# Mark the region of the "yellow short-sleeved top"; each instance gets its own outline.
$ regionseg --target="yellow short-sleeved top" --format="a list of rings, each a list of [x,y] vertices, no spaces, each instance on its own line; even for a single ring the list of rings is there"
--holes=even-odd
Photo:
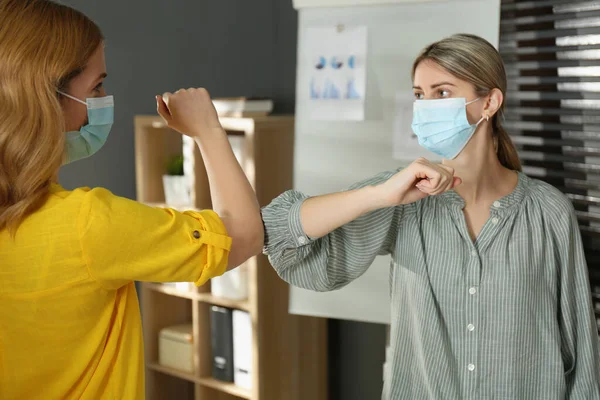
[[[231,241],[220,218],[212,211],[178,213],[168,209],[156,209],[114,195],[103,189],[67,191],[58,186],[53,186],[48,200],[42,208],[26,219],[13,240],[6,230],[0,232],[0,400],[61,399],[144,399],[143,341],[140,316],[134,281],[189,281],[201,285],[212,277],[222,274],[226,269]]]

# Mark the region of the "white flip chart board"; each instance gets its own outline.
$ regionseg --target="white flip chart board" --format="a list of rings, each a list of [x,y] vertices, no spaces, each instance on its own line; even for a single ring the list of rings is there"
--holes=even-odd
[[[393,157],[393,141],[396,97],[397,93],[411,90],[410,74],[413,60],[426,45],[456,33],[470,33],[482,36],[497,47],[499,38],[500,0],[403,1],[399,0],[296,0],[294,4],[299,8],[298,66],[297,70],[295,188],[310,195],[315,195],[341,190],[354,183],[383,171],[392,170],[403,165]],[[310,118],[310,85],[306,84],[311,72],[311,52],[305,39],[307,30],[312,27],[340,26],[365,26],[367,30],[367,80],[364,121],[315,121]],[[327,293],[316,293],[292,287],[290,295],[290,313],[389,324],[390,318],[389,283],[389,257],[379,257],[364,275],[343,289]]]

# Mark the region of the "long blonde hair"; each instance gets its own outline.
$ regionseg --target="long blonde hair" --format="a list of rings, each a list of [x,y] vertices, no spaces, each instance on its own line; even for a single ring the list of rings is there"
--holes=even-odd
[[[65,156],[65,124],[63,112],[56,90],[65,89],[69,82],[83,70],[91,56],[104,41],[99,27],[83,14],[71,8],[46,0],[0,0],[0,230],[7,229],[14,235],[18,227],[26,217],[41,207],[47,199],[51,182],[57,175]]]
[[[425,60],[431,60],[454,76],[473,85],[478,95],[483,96],[487,95],[493,89],[497,87],[505,97],[507,88],[507,79],[503,61],[497,50],[488,42],[484,39],[474,35],[464,34],[457,34],[432,44],[425,48],[414,62],[412,72],[413,79],[418,65]],[[508,169],[522,171],[521,163],[516,149],[510,137],[502,124],[502,117],[505,105],[503,101],[499,112],[494,115],[492,120],[493,134],[497,141],[497,153],[500,163]]]

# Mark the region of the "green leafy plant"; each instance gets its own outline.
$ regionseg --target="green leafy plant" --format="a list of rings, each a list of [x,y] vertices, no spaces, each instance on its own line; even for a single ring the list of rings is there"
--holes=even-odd
[[[184,157],[181,155],[171,157],[168,161],[167,166],[167,175],[182,176],[184,175]]]

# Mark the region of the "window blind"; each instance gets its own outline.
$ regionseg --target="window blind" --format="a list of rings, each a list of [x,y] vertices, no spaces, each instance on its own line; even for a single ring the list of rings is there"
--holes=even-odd
[[[501,0],[500,52],[506,65],[509,84],[506,98],[505,125],[518,148],[524,171],[528,175],[548,182],[563,191],[574,204],[583,238],[589,270],[598,328],[600,333],[600,1],[554,0]]]

